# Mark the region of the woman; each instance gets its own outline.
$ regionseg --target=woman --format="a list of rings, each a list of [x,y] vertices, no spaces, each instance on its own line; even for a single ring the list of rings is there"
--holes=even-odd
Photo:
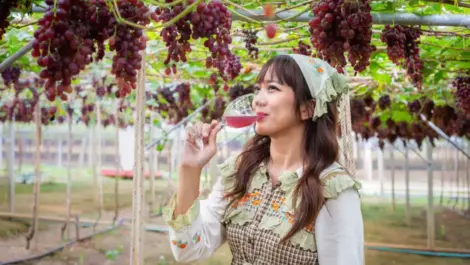
[[[221,174],[207,199],[198,199],[201,170],[216,153],[216,136],[221,127],[215,120],[210,124],[198,124],[189,131],[180,167],[177,193],[165,209],[164,216],[170,227],[169,235],[173,253],[177,261],[186,262],[205,259],[226,241],[231,248],[234,265],[262,264],[277,265],[286,264],[363,265],[363,224],[358,193],[360,186],[337,161],[339,156],[339,148],[337,138],[338,117],[335,102],[347,88],[346,80],[324,61],[301,55],[281,55],[270,60],[263,67],[258,77],[253,105],[254,109],[262,118],[257,121],[255,127],[256,134],[246,145],[241,155],[227,159],[220,167]],[[195,143],[195,139],[202,136],[204,144],[200,150]]]

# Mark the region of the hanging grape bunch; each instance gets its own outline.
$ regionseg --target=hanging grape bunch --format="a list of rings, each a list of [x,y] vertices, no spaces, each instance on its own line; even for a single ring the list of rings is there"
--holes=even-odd
[[[300,40],[298,43],[298,47],[294,47],[293,49],[293,53],[298,54],[307,55],[305,56],[310,56],[312,55],[311,46],[307,44]]]
[[[417,114],[419,111],[420,113],[421,107],[422,109],[420,101],[416,99],[416,100],[413,101],[408,103],[407,108],[408,106],[408,111],[412,114]]]
[[[90,62],[101,60],[105,54],[104,42],[109,39],[110,51],[117,51],[113,59],[112,73],[117,77],[120,90],[117,96],[125,96],[130,92],[131,88],[135,88],[136,76],[136,70],[140,69],[140,62],[141,58],[138,52],[145,48],[145,40],[142,36],[142,30],[125,24],[118,23],[104,0],[87,1],[83,0],[58,0],[56,6],[53,0],[46,0],[47,8],[43,18],[38,21],[39,27],[34,34],[34,39],[32,55],[38,58],[38,63],[43,69],[39,76],[47,81],[45,86],[47,98],[52,102],[57,95],[63,100],[68,99],[65,93],[71,93],[71,80],[79,74]],[[148,9],[140,0],[117,0],[117,6],[123,18],[129,21],[143,26],[149,23]]]
[[[383,110],[384,110],[391,107],[391,99],[389,95],[384,95],[379,98],[379,100],[378,104],[380,109]]]
[[[470,77],[457,77],[452,83],[454,89],[454,93],[456,105],[456,107],[462,110],[466,115],[470,117]]]
[[[4,83],[6,87],[10,87],[12,83],[13,84],[16,84],[18,81],[21,74],[21,70],[17,67],[10,67],[12,66],[8,67],[3,71],[1,73]]]
[[[423,105],[421,112],[427,119],[431,119],[433,115],[434,111],[434,109],[435,105],[433,100],[431,99],[426,99]]]
[[[191,51],[189,41],[190,37],[196,40],[202,38],[206,38],[204,44],[212,54],[206,60],[206,67],[209,68],[213,67],[218,69],[219,74],[224,80],[233,79],[238,76],[242,67],[239,58],[230,51],[229,46],[232,41],[230,34],[232,20],[231,14],[223,3],[217,0],[211,0],[207,4],[203,2],[199,3],[193,11],[184,16],[173,25],[163,28],[161,35],[166,44],[168,51],[167,59],[163,62],[169,67],[166,70],[166,74],[170,74],[172,70],[168,65],[173,61],[172,67],[174,72],[176,72],[176,63],[180,61],[186,62],[186,53]],[[175,17],[188,7],[181,4],[177,4],[167,8],[157,8],[152,16],[155,21],[167,22]],[[194,4],[194,0],[189,0],[186,2],[190,5]],[[174,2],[173,0],[167,0],[168,4]]]
[[[369,0],[360,0],[356,1],[348,0],[321,0],[312,4],[314,16],[309,22],[309,29],[313,46],[319,53],[319,57],[327,61],[341,73],[343,73],[343,69],[347,64],[345,52],[348,52],[347,59],[356,72],[363,72],[370,63],[370,54],[377,49],[371,45],[372,29],[372,17],[370,13],[371,9],[369,4]]]
[[[245,36],[244,39],[245,45],[245,47],[248,51],[248,55],[253,59],[258,59],[258,57],[259,49],[255,46],[257,42],[257,31],[253,30],[249,30],[243,29],[242,32]]]
[[[470,138],[470,117],[466,115],[463,113],[459,113],[459,115],[456,124],[456,134],[460,137],[466,136],[469,140]]]
[[[387,56],[397,65],[401,65],[406,68],[408,76],[410,76],[412,83],[420,90],[422,86],[422,75],[423,63],[420,57],[418,44],[422,31],[418,28],[408,27],[397,25],[393,27],[386,25],[382,32],[381,39],[387,46]]]
[[[0,0],[0,40],[2,40],[3,36],[10,24],[8,19],[10,15],[12,9],[18,5],[19,0]]]
[[[230,100],[231,101],[232,101],[239,97],[247,94],[254,93],[254,86],[252,85],[245,87],[244,86],[240,84],[237,84],[231,87],[230,88],[228,92]]]
[[[436,106],[434,109],[432,120],[434,124],[435,124],[440,128],[448,135],[453,135],[455,132],[456,128],[456,124],[458,117],[456,110],[451,106],[449,105],[446,105],[442,106]]]

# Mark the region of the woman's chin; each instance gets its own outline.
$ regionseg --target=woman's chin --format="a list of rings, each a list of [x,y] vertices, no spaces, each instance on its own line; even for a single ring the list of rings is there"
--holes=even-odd
[[[269,136],[269,130],[266,130],[268,129],[264,127],[266,126],[261,125],[258,123],[256,123],[255,128],[256,135],[257,134],[263,136]]]

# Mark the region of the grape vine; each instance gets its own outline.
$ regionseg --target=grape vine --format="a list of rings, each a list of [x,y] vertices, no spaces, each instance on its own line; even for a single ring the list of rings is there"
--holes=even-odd
[[[341,73],[343,73],[343,69],[347,64],[345,52],[348,52],[347,59],[356,72],[363,72],[370,63],[370,54],[377,49],[371,44],[372,30],[372,17],[370,13],[371,9],[368,0],[349,1],[345,0],[319,0],[321,1],[312,3],[313,11],[315,15],[309,22],[309,29],[313,46],[318,52],[320,58],[327,61]]]

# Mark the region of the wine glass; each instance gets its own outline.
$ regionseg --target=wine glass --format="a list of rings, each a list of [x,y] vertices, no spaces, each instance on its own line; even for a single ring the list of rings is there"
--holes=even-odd
[[[229,103],[224,112],[220,123],[222,126],[226,126],[238,129],[247,127],[255,123],[259,118],[252,108],[252,104],[255,94],[251,93],[239,97]],[[199,148],[203,148],[202,135],[197,135],[196,138],[197,138],[196,142]]]
[[[227,126],[233,128],[243,128],[251,125],[255,123],[258,119],[257,115],[254,111],[252,107],[252,103],[254,98],[254,94],[250,93],[239,97],[229,103],[223,114],[221,123],[223,126]]]

